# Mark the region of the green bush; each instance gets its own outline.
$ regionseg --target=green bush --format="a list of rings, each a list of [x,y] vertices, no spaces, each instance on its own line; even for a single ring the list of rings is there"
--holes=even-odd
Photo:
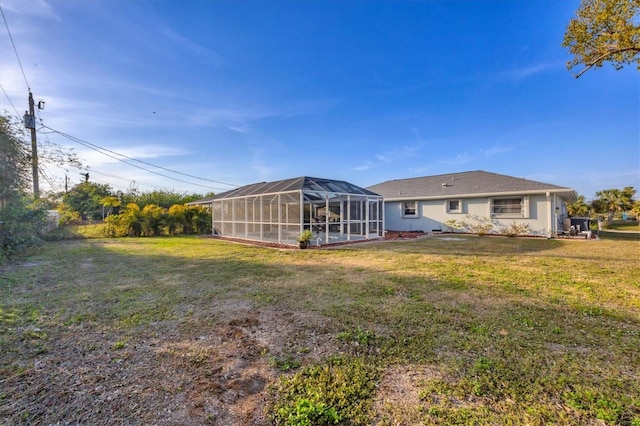
[[[281,409],[282,414],[287,416],[286,419],[286,424],[298,426],[309,426],[337,424],[341,419],[334,408],[328,408],[323,402],[314,402],[305,398],[300,398],[295,404],[292,410]]]
[[[129,203],[120,214],[108,216],[105,220],[107,227],[107,234],[111,237],[118,237],[129,236],[134,237],[141,236],[142,232],[142,215],[139,206],[134,203]]]
[[[7,207],[0,209],[0,263],[5,262],[12,257],[24,251],[41,243],[41,236],[45,229],[46,221],[46,211],[22,206],[16,206],[14,207]]]
[[[120,214],[110,215],[105,220],[107,227],[106,232],[109,237],[170,235],[183,234],[205,234],[211,232],[211,214],[209,210],[200,206],[172,205],[168,210],[156,205],[149,204],[142,209],[135,203],[128,203]]]

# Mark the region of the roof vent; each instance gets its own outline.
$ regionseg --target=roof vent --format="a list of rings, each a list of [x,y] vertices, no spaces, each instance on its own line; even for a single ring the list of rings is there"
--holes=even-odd
[[[447,187],[450,185],[448,183],[444,182],[442,184],[443,187]]]

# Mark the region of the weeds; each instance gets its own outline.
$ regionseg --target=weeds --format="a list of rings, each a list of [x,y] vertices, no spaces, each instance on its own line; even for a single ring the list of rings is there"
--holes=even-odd
[[[123,349],[127,346],[127,342],[125,341],[116,341],[111,347],[112,350],[119,350]]]
[[[367,346],[371,344],[375,338],[375,334],[371,331],[366,330],[362,330],[360,327],[355,330],[351,331],[346,331],[340,332],[337,336],[338,340],[354,343],[363,346]]]
[[[278,357],[271,357],[269,363],[270,366],[282,372],[286,372],[300,367],[300,361],[296,360],[294,356],[289,354]]]
[[[513,222],[507,225],[503,225],[500,229],[500,234],[510,237],[514,237],[518,236],[529,235],[531,232],[530,223],[518,223],[514,220]]]
[[[372,400],[379,377],[379,369],[364,360],[356,358],[334,358],[323,364],[308,367],[292,376],[282,376],[273,389],[275,400],[272,411],[274,424],[291,426],[296,425],[328,425],[340,423],[354,425],[370,425]]]

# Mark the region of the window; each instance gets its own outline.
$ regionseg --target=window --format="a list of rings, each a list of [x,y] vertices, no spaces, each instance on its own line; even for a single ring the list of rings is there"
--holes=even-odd
[[[462,213],[462,201],[460,200],[447,200],[447,212],[450,213]]]
[[[415,201],[405,201],[407,202],[403,202],[403,217],[417,217],[417,202]]]
[[[491,210],[491,215],[508,215],[515,216],[524,217],[525,207],[525,198],[519,197],[516,198],[492,199]]]

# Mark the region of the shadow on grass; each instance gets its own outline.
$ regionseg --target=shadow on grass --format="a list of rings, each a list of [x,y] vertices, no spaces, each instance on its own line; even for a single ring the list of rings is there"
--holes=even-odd
[[[601,239],[608,240],[619,240],[636,241],[640,241],[640,232],[634,231],[625,231],[607,230],[598,231],[598,235]]]
[[[472,256],[530,253],[541,252],[558,248],[563,242],[554,239],[538,238],[515,238],[489,235],[483,236],[476,236],[457,234],[443,234],[421,239],[407,239],[384,243],[372,243],[370,249],[384,251],[454,255],[459,256]]]

